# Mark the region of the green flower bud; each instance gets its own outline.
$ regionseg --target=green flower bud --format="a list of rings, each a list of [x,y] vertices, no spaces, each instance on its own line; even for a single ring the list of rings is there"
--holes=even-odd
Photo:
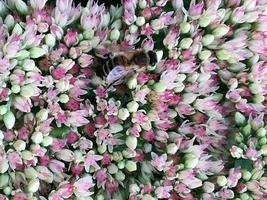
[[[118,167],[114,164],[113,163],[111,164],[107,167],[109,173],[112,174],[116,174],[118,171]]]
[[[101,154],[105,153],[107,149],[107,146],[104,144],[99,144],[97,147],[97,151]]]
[[[242,176],[242,177],[245,181],[249,181],[252,175],[249,171],[245,170],[241,170]]]
[[[12,190],[9,186],[8,186],[4,188],[3,191],[5,195],[9,196],[11,194]]]
[[[125,179],[125,175],[122,171],[118,171],[115,175],[116,180],[120,181],[124,181]]]
[[[218,176],[217,179],[217,184],[221,187],[225,186],[227,183],[227,178],[224,176]]]
[[[109,128],[111,133],[117,133],[122,131],[123,130],[123,126],[119,124],[110,124]]]
[[[46,109],[42,109],[38,112],[37,113],[36,115],[37,121],[41,122],[47,120],[48,116],[48,110]]]
[[[222,49],[217,51],[216,50],[216,55],[218,59],[223,60],[221,61],[227,60],[231,58],[231,52],[230,52],[226,50]]]
[[[94,38],[95,32],[94,30],[86,30],[83,34],[84,39],[86,40],[90,40]]]
[[[212,22],[213,18],[211,16],[207,15],[204,15],[200,16],[200,17],[198,21],[199,26],[202,27],[206,27]]]
[[[120,30],[122,27],[122,20],[120,19],[118,19],[112,23],[111,28],[114,29]]]
[[[29,98],[33,96],[34,94],[34,89],[32,85],[30,84],[22,86],[20,92],[21,96],[26,97],[24,98]]]
[[[165,84],[161,82],[158,82],[153,85],[153,90],[157,92],[157,93],[161,93],[165,91],[167,89]]]
[[[137,17],[136,22],[137,26],[143,26],[145,23],[145,18],[141,16],[139,17]]]
[[[114,152],[113,155],[113,160],[116,162],[118,162],[122,160],[123,158],[123,156],[121,152]]]
[[[0,1],[0,16],[3,17],[8,13],[8,10],[4,3],[5,2]]]
[[[199,161],[199,158],[194,154],[187,154],[184,156],[185,162],[184,161],[185,168],[190,169],[195,168],[197,165]]]
[[[180,25],[180,29],[181,33],[185,34],[189,32],[191,28],[191,25],[190,24],[186,22],[182,22]]]
[[[17,23],[16,23],[12,31],[12,34],[21,35],[23,32],[23,30],[21,26]]]
[[[251,126],[252,125],[248,124],[246,126],[242,128],[242,133],[243,131],[244,136],[249,136],[251,133]]]
[[[253,102],[259,104],[265,101],[265,96],[261,94],[257,94],[253,96]]]
[[[152,145],[149,143],[145,143],[144,145],[144,149],[143,149],[145,153],[150,153],[152,150]]]
[[[179,47],[183,49],[187,49],[192,45],[193,41],[191,38],[183,38],[180,42]]]
[[[6,114],[8,110],[7,111],[7,106],[5,105],[1,105],[0,108],[0,115],[2,115]]]
[[[36,144],[38,144],[42,143],[43,139],[43,134],[40,132],[34,132],[31,137],[31,140]]]
[[[120,35],[120,31],[116,29],[113,29],[110,34],[110,40],[115,41],[117,41],[119,39]]]
[[[262,145],[261,149],[262,155],[267,156],[267,144],[263,144],[265,145]]]
[[[36,179],[38,176],[38,172],[32,167],[27,167],[29,168],[25,168],[24,171],[25,177],[28,179]]]
[[[254,168],[251,173],[252,175],[251,179],[254,180],[259,180],[262,176],[264,172],[263,170],[256,168]]]
[[[20,86],[18,85],[12,85],[11,90],[12,93],[17,94],[20,92]]]
[[[30,55],[29,51],[26,50],[23,50],[19,51],[16,55],[17,60],[19,60],[20,61],[25,59],[29,57]]]
[[[15,3],[16,10],[22,15],[27,15],[28,13],[28,9],[27,5],[24,1],[20,0],[16,0]]]
[[[262,137],[266,136],[267,131],[266,130],[266,129],[262,127],[260,128],[256,131],[256,133],[258,137]]]
[[[251,93],[256,94],[261,94],[262,92],[262,88],[260,84],[256,83],[253,83],[249,85],[249,90],[250,88]]]
[[[129,30],[131,34],[132,32],[132,34],[137,32],[138,30],[138,26],[134,25],[136,24],[131,24],[133,25],[130,25]]]
[[[34,47],[29,50],[30,54],[30,57],[35,59],[43,56],[47,53],[46,52],[43,48],[38,47]]]
[[[117,165],[119,169],[124,169],[125,167],[125,161],[120,161]]]
[[[244,193],[240,194],[240,199],[243,200],[249,200],[250,198],[250,197],[247,193]]]
[[[147,4],[146,0],[139,0],[139,1],[138,5],[140,9],[145,9],[147,5]]]
[[[227,34],[228,33],[230,29],[227,25],[223,24],[221,24],[215,28],[212,33],[213,34],[215,38],[220,38]]]
[[[3,120],[5,125],[7,129],[12,129],[15,124],[15,118],[14,114],[10,111],[8,112],[5,114],[4,113]]]
[[[202,50],[204,51],[199,52],[198,56],[200,60],[203,60],[204,61],[208,59],[211,55],[211,51],[207,50]]]
[[[256,54],[252,56],[248,61],[248,62],[251,66],[255,64],[259,61],[259,57],[260,58],[258,54]]]
[[[177,144],[173,143],[169,144],[167,146],[167,153],[171,155],[177,154],[175,153],[178,151],[178,147]]]
[[[136,101],[132,101],[127,104],[127,108],[130,113],[134,113],[137,112],[139,105]]]
[[[125,108],[121,108],[120,110],[119,108],[118,117],[118,118],[124,121],[130,116],[130,115],[129,111]]]
[[[246,119],[244,115],[239,112],[236,112],[235,115],[235,122],[239,125],[243,125],[246,121]]]
[[[105,196],[103,194],[100,194],[96,195],[96,200],[105,200]],[[76,200],[76,199],[75,198],[75,200]],[[77,198],[77,200],[78,200],[78,199]]]
[[[265,145],[267,142],[267,138],[266,137],[262,137],[261,139],[260,137],[258,144],[261,145]]]
[[[49,33],[50,34],[46,34],[45,39],[45,44],[50,47],[54,47],[56,43],[56,39],[55,36]]]
[[[0,188],[3,188],[8,185],[9,181],[9,175],[7,174],[4,174],[0,175]]]
[[[69,101],[69,96],[66,94],[62,94],[59,96],[59,100],[60,102],[65,104],[66,103]]]
[[[28,59],[27,59],[23,61],[22,68],[24,71],[33,71],[35,67],[35,63],[34,60]]]
[[[28,186],[27,188],[30,193],[34,193],[38,191],[40,184],[40,183],[39,179],[33,179],[29,181]]]
[[[15,141],[13,145],[16,151],[21,151],[25,150],[26,146],[26,145],[25,141],[21,140],[16,140],[18,141]]]
[[[126,166],[125,164],[126,169],[130,172],[136,171],[137,169],[137,167],[136,162],[132,161],[128,161],[130,160],[126,161]]]
[[[127,85],[129,89],[135,89],[137,85],[137,81],[136,77],[130,77],[127,81]]]
[[[53,141],[53,138],[49,136],[45,136],[42,141],[42,145],[45,147],[52,145]]]
[[[128,137],[127,135],[126,142],[125,140],[126,145],[129,149],[134,150],[136,149],[138,140],[137,139],[135,136],[129,135]]]
[[[236,133],[235,136],[235,140],[239,143],[243,142],[244,138],[244,136],[239,132],[240,133]]]
[[[213,35],[209,34],[206,35],[204,35],[201,40],[201,41],[203,45],[204,46],[208,46],[209,45],[214,41],[215,37]]]

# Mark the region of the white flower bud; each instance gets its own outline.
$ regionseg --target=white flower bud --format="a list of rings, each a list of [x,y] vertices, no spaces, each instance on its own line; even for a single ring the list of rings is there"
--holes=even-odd
[[[12,191],[11,187],[8,186],[3,189],[4,194],[9,196],[10,195]]]
[[[21,151],[25,150],[26,146],[26,145],[25,141],[21,140],[16,140],[18,141],[15,141],[13,145],[16,151]]]
[[[40,183],[39,179],[32,179],[34,180],[30,180],[28,184],[28,190],[30,193],[34,193],[38,191],[40,184]]]
[[[12,129],[15,124],[15,118],[14,114],[10,111],[8,112],[5,114],[4,113],[3,120],[3,121],[7,129]]]
[[[145,18],[141,16],[139,17],[137,17],[136,22],[137,26],[143,26],[145,23]]]
[[[46,34],[45,39],[45,44],[50,47],[54,47],[56,43],[56,39],[55,36],[49,33],[50,34]]]
[[[115,123],[117,124],[110,124],[109,129],[111,133],[117,133],[122,131],[123,130],[123,126],[121,124]]]
[[[125,167],[129,172],[132,172],[137,170],[137,167],[136,162],[132,161],[127,161]]]
[[[164,51],[160,50],[156,52],[157,61],[159,62],[162,58],[163,56],[163,52]]]
[[[43,48],[38,47],[34,47],[29,50],[30,54],[30,57],[35,59],[43,56],[47,53],[46,52]]]
[[[139,105],[136,101],[132,101],[127,104],[127,108],[130,113],[134,113],[137,112]]]
[[[28,167],[24,169],[24,173],[26,178],[29,179],[36,179],[38,176],[38,172],[32,167]]]
[[[0,108],[0,115],[3,115],[7,113],[7,106],[5,105],[1,105]]]
[[[220,38],[227,34],[228,33],[230,29],[227,25],[223,24],[221,24],[212,31],[214,32],[212,32],[215,38]]]
[[[222,187],[227,184],[227,178],[224,176],[218,176],[217,179],[217,184]]]
[[[62,149],[57,152],[56,153],[56,157],[61,160],[66,162],[70,162],[74,160],[75,156],[74,158],[74,154],[73,151],[72,151],[68,149]]]
[[[97,151],[101,154],[105,153],[107,149],[107,148],[106,144],[99,144],[97,147]]]
[[[12,85],[11,90],[12,93],[17,94],[20,92],[20,86],[18,85]]]
[[[138,30],[138,26],[134,25],[136,24],[131,24],[133,25],[130,25],[129,30],[131,34],[136,33]]]
[[[45,147],[52,145],[53,141],[53,138],[49,136],[46,136],[43,138],[42,145]]]
[[[0,173],[4,174],[9,168],[9,165],[7,160],[2,160],[4,161],[0,162]]]
[[[25,59],[27,60],[24,60],[22,65],[22,69],[26,71],[33,71],[35,67],[35,63],[34,60],[29,59]]]
[[[21,26],[17,23],[16,23],[12,31],[12,34],[21,35],[23,32],[23,30]]]
[[[186,22],[182,22],[180,25],[180,27],[181,33],[185,33],[184,34],[189,32],[191,27],[191,25],[190,24]]]
[[[61,80],[56,83],[56,87],[59,91],[60,92],[64,92],[68,90],[70,86],[68,81]]]
[[[147,4],[146,0],[139,0],[139,3],[138,4],[139,8],[144,9],[146,8]]]
[[[9,181],[9,175],[7,174],[4,174],[0,175],[0,188],[2,188],[8,185]]]
[[[32,160],[34,157],[34,155],[32,154],[33,153],[27,150],[23,150],[25,151],[22,151],[22,159],[25,160]]]
[[[48,116],[48,110],[46,109],[42,109],[38,112],[37,113],[36,115],[37,121],[41,122],[47,120]]]
[[[127,137],[125,142],[126,144],[126,146],[132,150],[136,149],[138,140],[137,139],[135,136],[130,135],[128,136]]]
[[[118,113],[118,118],[124,121],[125,120],[130,116],[129,111],[125,108],[121,108]]]
[[[199,161],[199,158],[194,154],[186,154],[184,158],[185,158],[185,163],[184,161],[185,168],[190,169],[195,168],[197,165]]]
[[[243,153],[243,149],[241,149],[241,148],[236,146],[232,146],[230,150],[231,154],[231,155],[233,158],[237,158],[238,159],[242,157]]]
[[[167,153],[173,155],[178,151],[178,146],[174,143],[170,143],[172,144],[168,144],[167,147]]]
[[[119,39],[120,35],[120,31],[116,29],[113,29],[110,34],[110,39],[113,41],[117,41]]]
[[[109,173],[112,174],[116,174],[118,171],[118,167],[114,164],[113,163],[111,164],[107,167]]]
[[[40,144],[43,140],[43,134],[40,132],[34,132],[31,137],[31,140],[36,144]]]
[[[62,103],[67,103],[69,100],[69,96],[66,94],[61,94],[59,97],[59,101]]]
[[[193,41],[191,38],[184,38],[180,41],[179,46],[179,47],[183,49],[187,49],[192,45]]]
[[[24,98],[29,98],[33,96],[34,94],[34,89],[32,85],[30,84],[22,86],[20,92],[21,96],[26,97]]]
[[[204,192],[209,193],[213,192],[215,188],[215,185],[211,182],[206,181],[205,183],[204,181],[203,188]]]
[[[134,77],[130,77],[127,82],[127,85],[129,89],[135,89],[137,85],[137,79]]]

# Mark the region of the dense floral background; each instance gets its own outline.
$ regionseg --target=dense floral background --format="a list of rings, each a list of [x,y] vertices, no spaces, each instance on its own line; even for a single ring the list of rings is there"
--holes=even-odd
[[[68,0],[49,1],[43,0],[29,0],[27,3],[21,0],[0,0],[0,185],[0,200],[10,199],[17,200],[86,200],[90,199],[103,200],[152,200],[161,199],[184,200],[224,200],[228,199],[243,200],[267,200],[267,140],[266,109],[267,79],[267,0],[184,0],[126,0],[119,6],[105,6],[91,0],[83,7]],[[120,49],[131,49],[142,48],[156,51],[159,62],[127,80],[126,85],[113,91],[106,91],[107,83],[95,74],[95,70],[108,53]]]

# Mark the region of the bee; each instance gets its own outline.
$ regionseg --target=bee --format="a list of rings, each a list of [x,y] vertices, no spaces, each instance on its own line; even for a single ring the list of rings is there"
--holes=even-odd
[[[155,52],[151,51],[145,52],[147,51],[140,49],[142,50],[137,50],[126,52],[122,52],[114,53],[116,54],[109,56],[112,57],[108,60],[106,62],[102,67],[102,75],[107,78],[106,79],[107,83],[110,85],[116,85],[120,84],[124,82],[125,78],[127,78],[145,69],[146,66],[152,65],[152,66],[156,64],[157,62],[157,57]]]

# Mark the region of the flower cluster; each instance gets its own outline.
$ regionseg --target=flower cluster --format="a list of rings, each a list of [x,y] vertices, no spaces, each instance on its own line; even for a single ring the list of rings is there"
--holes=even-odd
[[[266,118],[267,86],[267,0],[193,0],[189,1],[177,0],[124,0],[121,6],[106,6],[90,0],[85,7],[74,5],[73,0],[56,0],[54,5],[44,0],[29,0],[27,4],[22,0],[0,1],[0,200],[64,200],[75,199],[79,200],[92,199],[103,200],[107,199],[154,200],[158,199],[213,200],[217,199],[262,200],[267,198],[267,175],[265,171],[267,160],[267,122]],[[103,77],[96,73],[111,52],[118,51],[126,51],[139,48],[156,53],[158,63],[153,66],[147,66],[145,70],[138,72],[111,90]]]

